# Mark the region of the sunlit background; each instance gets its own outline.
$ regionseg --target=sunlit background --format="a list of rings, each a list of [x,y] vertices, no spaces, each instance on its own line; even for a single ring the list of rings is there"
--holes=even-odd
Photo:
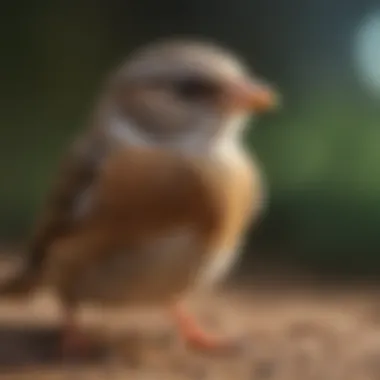
[[[267,174],[271,194],[269,206],[261,227],[250,236],[244,259],[250,269],[259,260],[326,273],[380,273],[380,0],[332,0],[288,1],[248,0],[96,1],[78,0],[74,2],[36,0],[28,2],[5,2],[1,9],[0,31],[1,39],[1,140],[0,234],[4,245],[22,241],[28,234],[39,206],[52,180],[59,157],[83,124],[106,74],[134,48],[159,37],[179,34],[211,38],[231,48],[246,58],[258,74],[275,85],[283,95],[283,107],[278,114],[264,117],[247,136],[247,143],[257,153]]]

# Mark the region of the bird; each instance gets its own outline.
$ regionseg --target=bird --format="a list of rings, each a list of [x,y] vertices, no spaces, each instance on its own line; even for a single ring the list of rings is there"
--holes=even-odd
[[[64,331],[61,347],[71,349],[79,346],[80,331],[76,314],[78,307],[86,302],[107,307],[126,305],[153,305],[167,309],[185,342],[195,348],[212,351],[231,346],[230,339],[213,335],[204,330],[183,304],[184,296],[194,290],[209,289],[227,275],[240,255],[246,232],[262,214],[267,194],[260,165],[245,148],[244,135],[252,117],[276,108],[278,101],[278,93],[248,69],[248,65],[228,49],[217,44],[200,40],[176,38],[156,41],[136,49],[106,79],[85,127],[69,147],[63,158],[53,185],[35,225],[24,264],[18,274],[0,286],[0,297],[18,297],[30,294],[42,286],[51,287],[62,307]]]

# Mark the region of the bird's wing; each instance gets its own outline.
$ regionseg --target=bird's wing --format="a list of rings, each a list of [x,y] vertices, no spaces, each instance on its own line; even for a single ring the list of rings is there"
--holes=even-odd
[[[101,163],[107,152],[107,143],[96,134],[91,134],[77,140],[63,159],[58,173],[57,180],[48,196],[41,216],[36,223],[36,228],[30,240],[26,262],[22,269],[20,274],[0,287],[0,294],[13,296],[26,294],[38,280],[41,269],[44,265],[49,246],[54,239],[67,233],[75,227],[86,215],[91,208],[91,186],[95,181]]]
[[[96,179],[100,165],[107,153],[107,144],[96,135],[90,135],[75,142],[64,159],[58,172],[57,181],[54,185],[48,197],[41,217],[36,224],[36,229],[32,237],[29,249],[30,254],[28,263],[31,269],[35,270],[40,267],[44,260],[46,253],[46,248],[53,239],[66,233],[73,228],[75,228],[76,223],[83,219],[91,208],[91,187]]]

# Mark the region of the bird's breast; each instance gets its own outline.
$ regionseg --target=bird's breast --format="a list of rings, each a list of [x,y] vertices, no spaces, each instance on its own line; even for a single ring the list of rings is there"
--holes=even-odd
[[[231,141],[216,148],[212,160],[215,165],[212,170],[214,175],[214,184],[213,189],[216,208],[219,218],[212,245],[209,252],[201,266],[198,275],[199,285],[209,285],[215,283],[226,275],[235,263],[240,255],[240,250],[249,227],[258,217],[262,212],[265,195],[261,171],[256,160],[245,152],[243,148]]]
[[[82,274],[77,287],[77,297],[83,300],[108,303],[139,304],[162,303],[185,291],[192,283],[202,260],[203,242],[199,233],[191,227],[183,226],[165,232],[154,238],[149,239],[137,245],[121,244],[116,248],[111,249],[107,244],[104,248],[109,251],[103,258],[87,268]]]
[[[74,273],[71,280],[78,299],[125,303],[164,302],[187,290],[200,279],[217,279],[229,269],[237,256],[237,249],[252,213],[252,205],[258,202],[258,192],[254,189],[258,182],[248,159],[238,151],[222,152],[207,158],[200,157],[196,158],[179,156],[159,151],[132,149],[110,157],[103,167],[94,192],[95,199],[92,214],[74,231],[57,242],[54,254],[55,273],[62,273],[62,267],[82,261],[80,275]]]

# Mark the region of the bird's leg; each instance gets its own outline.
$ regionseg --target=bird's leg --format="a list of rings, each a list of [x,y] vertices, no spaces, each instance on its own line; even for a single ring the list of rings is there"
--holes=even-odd
[[[78,324],[78,307],[76,295],[77,287],[77,279],[79,279],[84,270],[86,261],[84,255],[77,255],[78,259],[74,259],[74,255],[61,261],[59,275],[55,278],[58,294],[57,294],[61,304],[61,308],[63,316],[63,333],[60,347],[63,354],[69,356],[75,356],[82,357],[90,354],[94,348],[89,336],[82,330]]]
[[[193,317],[189,315],[187,311],[180,305],[176,304],[171,309],[171,313],[174,318],[180,334],[188,346],[198,350],[215,352],[226,351],[237,348],[236,342],[218,337],[210,334],[203,330]]]
[[[75,312],[71,307],[66,307],[64,311],[63,329],[63,333],[61,343],[61,350],[64,355],[71,356],[75,355],[81,356],[85,355],[89,350],[91,345],[89,341],[87,336],[78,328],[77,320],[75,316]]]

